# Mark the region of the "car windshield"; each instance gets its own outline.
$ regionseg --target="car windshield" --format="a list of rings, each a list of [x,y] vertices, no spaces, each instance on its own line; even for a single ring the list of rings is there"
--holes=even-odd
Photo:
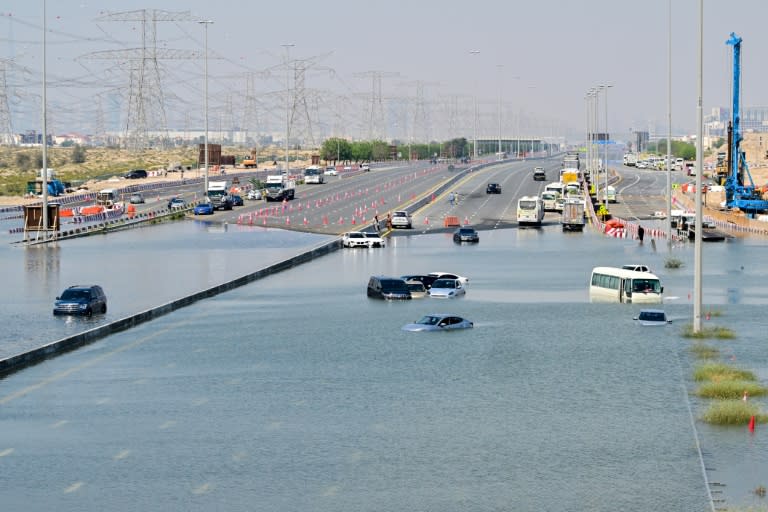
[[[390,279],[381,281],[382,291],[389,292],[407,292],[408,288],[405,282],[401,280]]]
[[[424,292],[425,288],[423,284],[419,282],[415,282],[417,283],[407,283],[407,286],[410,292]]]
[[[364,236],[368,238],[380,238],[378,234],[374,233],[370,233],[366,232],[365,234],[364,232]]]
[[[634,292],[659,293],[661,289],[659,280],[655,279],[633,279],[632,283]]]
[[[433,283],[432,288],[455,288],[456,284],[454,280],[448,279],[438,279]]]
[[[407,213],[405,212],[394,212],[393,217],[406,217],[407,215]]]
[[[666,317],[664,312],[660,311],[642,311],[639,316],[639,320],[646,321],[657,321],[662,322],[666,321]]]
[[[77,290],[79,289],[74,290],[68,289],[62,294],[61,299],[64,300],[75,300],[86,299],[90,298],[90,292],[87,290]]]
[[[427,315],[423,317],[417,322],[416,321],[417,324],[430,325],[437,325],[440,319],[440,317],[436,316]]]
[[[348,233],[348,237],[351,238],[364,238],[365,236],[361,233]]]
[[[467,235],[474,234],[475,232],[475,230],[471,228],[461,228],[460,230],[460,234]]]

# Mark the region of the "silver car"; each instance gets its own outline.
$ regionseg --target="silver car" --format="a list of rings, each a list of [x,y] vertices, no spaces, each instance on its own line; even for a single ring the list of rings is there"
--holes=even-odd
[[[464,318],[458,316],[445,314],[432,314],[423,316],[420,320],[413,323],[407,324],[402,327],[402,330],[411,332],[438,331],[452,330],[473,328],[473,322]]]

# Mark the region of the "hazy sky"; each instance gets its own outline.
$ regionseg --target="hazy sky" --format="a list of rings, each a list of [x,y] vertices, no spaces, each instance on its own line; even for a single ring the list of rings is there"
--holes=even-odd
[[[413,120],[412,113],[421,105],[431,110],[432,133],[439,138],[449,127],[459,135],[471,135],[470,116],[474,97],[479,103],[481,132],[496,134],[499,95],[502,103],[502,132],[530,131],[545,135],[584,133],[586,90],[599,83],[612,83],[608,98],[609,130],[625,138],[630,129],[666,132],[667,90],[668,0],[570,0],[439,2],[433,0],[377,2],[342,0],[246,3],[241,1],[159,0],[143,5],[125,1],[60,0],[47,2],[47,64],[49,111],[54,131],[92,131],[95,118],[110,128],[123,122],[129,87],[127,49],[141,47],[141,22],[97,21],[100,16],[143,8],[188,13],[195,17],[215,21],[208,29],[210,114],[213,126],[236,123],[246,107],[246,96],[254,97],[259,124],[276,129],[284,122],[285,47],[290,42],[290,59],[309,59],[304,86],[310,112],[323,118],[317,131],[362,136],[370,114],[372,80],[358,75],[370,71],[386,72],[381,85],[389,134],[398,137]],[[768,4],[765,0],[704,1],[704,111],[730,104],[731,48],[723,44],[733,30],[743,38],[743,106],[768,106],[768,68],[766,64]],[[7,59],[6,84],[15,130],[40,129],[39,114],[42,68],[42,1],[9,0],[2,5],[0,58]],[[166,57],[179,48],[175,60],[160,59],[160,73],[169,126],[200,126],[204,60],[192,57],[203,52],[203,27],[191,21],[167,21],[157,23],[158,46]],[[696,132],[698,0],[672,0],[673,125],[675,134]],[[84,56],[108,50],[123,51],[100,60]],[[248,94],[247,73],[253,73],[253,94]]]

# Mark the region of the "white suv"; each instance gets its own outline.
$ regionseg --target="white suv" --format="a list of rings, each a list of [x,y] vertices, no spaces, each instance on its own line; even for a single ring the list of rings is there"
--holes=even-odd
[[[393,228],[403,228],[412,229],[412,223],[411,218],[407,211],[395,211],[392,215],[391,220],[391,224]]]

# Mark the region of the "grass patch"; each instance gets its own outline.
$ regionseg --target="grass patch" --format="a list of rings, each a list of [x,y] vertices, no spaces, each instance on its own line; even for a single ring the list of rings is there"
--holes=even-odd
[[[714,309],[707,311],[704,316],[716,317],[720,317],[724,315],[723,314],[722,310],[719,310]]]
[[[698,382],[707,381],[715,382],[728,381],[744,381],[755,382],[756,380],[754,373],[748,370],[744,370],[722,363],[706,363],[695,367],[693,374],[694,380]]]
[[[664,267],[670,269],[676,269],[680,268],[685,265],[684,264],[682,260],[672,257],[670,257],[665,260]]]
[[[719,400],[711,404],[701,417],[702,420],[710,424],[728,426],[747,426],[751,417],[755,416],[756,421],[760,423],[764,423],[768,422],[768,416],[762,413],[757,405],[753,403],[740,400]]]
[[[768,388],[761,385],[756,382],[748,381],[723,380],[721,381],[711,381],[705,382],[695,391],[699,397],[725,400],[732,399],[739,399],[743,397],[744,392],[747,392],[749,397],[764,396],[768,392]]]
[[[691,353],[698,359],[714,359],[718,357],[720,353],[719,349],[715,347],[701,343],[695,343],[690,349]]]
[[[683,329],[682,336],[686,338],[703,339],[717,338],[718,339],[732,339],[736,337],[734,332],[730,329],[725,327],[719,326],[702,327],[699,332],[695,332],[692,324],[687,324]]]

